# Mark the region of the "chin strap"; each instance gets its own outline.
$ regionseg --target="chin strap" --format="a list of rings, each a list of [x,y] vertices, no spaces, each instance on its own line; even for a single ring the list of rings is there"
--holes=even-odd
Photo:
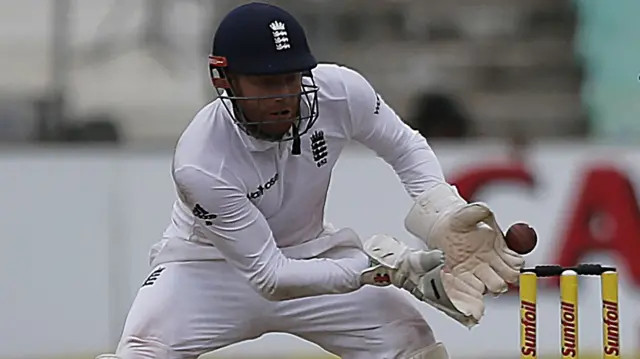
[[[295,155],[300,155],[301,153],[301,143],[298,128],[296,124],[294,124],[296,123],[292,124],[292,134],[294,138],[293,137],[292,150],[292,154]]]

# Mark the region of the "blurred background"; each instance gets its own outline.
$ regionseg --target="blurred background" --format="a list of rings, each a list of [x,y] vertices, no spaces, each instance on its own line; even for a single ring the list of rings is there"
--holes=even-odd
[[[198,110],[215,97],[207,73],[207,57],[217,23],[232,8],[246,1],[214,0],[3,0],[0,4],[0,224],[4,236],[0,256],[0,358],[87,358],[113,349],[131,300],[147,271],[147,250],[167,225],[174,195],[169,173],[173,144]],[[448,176],[467,197],[489,201],[505,228],[514,221],[528,221],[537,229],[542,241],[529,262],[571,264],[590,260],[618,266],[621,274],[622,347],[626,356],[637,356],[640,336],[640,266],[632,255],[640,252],[640,218],[635,191],[640,183],[640,31],[639,0],[283,0],[270,2],[285,7],[303,23],[318,60],[343,64],[361,71],[408,124],[426,136],[438,154]],[[336,170],[326,217],[339,225],[354,227],[364,236],[382,231],[407,237],[401,221],[410,204],[393,174],[367,150],[354,146],[345,153]],[[422,308],[456,358],[515,358],[519,352],[518,302],[508,295],[489,304],[486,323],[469,333],[428,308]],[[319,348],[286,335],[275,334],[225,350],[213,357],[327,357]],[[581,324],[585,354],[598,357],[602,350],[598,284],[595,279],[585,284],[584,319]],[[541,350],[551,358],[559,351],[557,288],[550,282],[541,292]],[[377,192],[385,185],[386,211],[361,213],[371,190]]]

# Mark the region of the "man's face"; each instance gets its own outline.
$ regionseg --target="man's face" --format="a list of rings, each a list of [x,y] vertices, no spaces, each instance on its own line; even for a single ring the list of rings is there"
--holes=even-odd
[[[298,116],[301,86],[301,73],[292,73],[290,74],[255,76],[251,75],[233,75],[231,79],[236,96],[247,97],[269,97],[260,99],[242,100],[236,100],[245,117],[248,122],[259,123],[258,131],[271,137],[278,138],[287,133]]]

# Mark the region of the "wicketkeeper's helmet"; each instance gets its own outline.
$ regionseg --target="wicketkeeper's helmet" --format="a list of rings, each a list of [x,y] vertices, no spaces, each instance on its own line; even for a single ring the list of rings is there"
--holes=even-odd
[[[299,137],[309,131],[318,117],[317,88],[311,72],[317,65],[317,61],[311,52],[302,26],[290,13],[276,6],[263,3],[249,3],[233,9],[221,22],[215,34],[209,64],[211,79],[218,94],[236,122],[244,131],[253,136],[264,140],[277,141],[293,140],[299,146]],[[228,73],[252,75],[270,75],[292,73],[303,73],[300,92],[294,95],[300,98],[300,106],[297,118],[288,134],[278,138],[274,138],[260,131],[260,126],[269,122],[259,121],[246,118],[237,104],[236,100],[250,99],[252,100],[277,97],[286,97],[290,95],[263,97],[241,97],[234,93],[233,86],[228,77]]]

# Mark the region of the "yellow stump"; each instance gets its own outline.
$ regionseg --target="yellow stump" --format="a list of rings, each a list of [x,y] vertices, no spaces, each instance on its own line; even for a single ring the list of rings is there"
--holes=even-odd
[[[606,272],[601,275],[602,316],[603,328],[603,359],[620,359],[620,335],[618,293],[618,276],[617,272]]]
[[[521,274],[519,282],[520,306],[520,333],[521,359],[537,359],[537,277],[535,273],[526,272]]]
[[[561,302],[560,306],[561,332],[561,354],[563,359],[578,358],[578,340],[579,336],[578,327],[578,276],[576,272],[571,270],[564,271],[560,278],[560,294]]]

